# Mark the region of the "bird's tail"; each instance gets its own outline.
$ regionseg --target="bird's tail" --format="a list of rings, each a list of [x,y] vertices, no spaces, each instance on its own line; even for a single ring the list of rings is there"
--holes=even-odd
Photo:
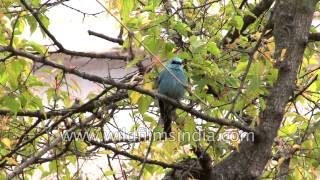
[[[159,100],[160,116],[160,124],[163,124],[164,128],[164,134],[165,132],[166,136],[169,136],[171,132],[171,125],[173,120],[174,122],[175,118],[175,110],[176,108],[170,104],[165,102],[161,100]]]

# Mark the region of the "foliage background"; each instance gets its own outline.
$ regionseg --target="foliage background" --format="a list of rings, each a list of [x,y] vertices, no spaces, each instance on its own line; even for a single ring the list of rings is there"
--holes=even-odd
[[[113,118],[124,111],[130,111],[130,117],[125,123],[132,123],[131,132],[136,132],[142,127],[152,131],[162,131],[157,125],[158,117],[156,98],[164,98],[153,91],[153,83],[162,66],[159,60],[178,56],[186,60],[185,65],[192,94],[188,93],[182,104],[176,102],[178,118],[173,132],[195,132],[200,130],[202,134],[234,132],[240,133],[254,131],[256,126],[260,124],[261,114],[267,107],[266,100],[278,77],[278,70],[276,60],[277,50],[273,34],[272,21],[273,1],[219,0],[197,0],[175,1],[147,0],[116,0],[92,2],[101,4],[107,17],[113,15],[121,21],[118,37],[108,37],[102,28],[100,32],[89,31],[89,34],[116,43],[122,47],[118,52],[95,53],[69,50],[49,31],[50,19],[45,15],[49,9],[58,6],[65,6],[85,17],[95,15],[71,7],[66,0],[42,2],[38,0],[27,1],[3,0],[0,7],[0,61],[0,120],[1,124],[0,145],[0,175],[2,179],[14,172],[18,172],[20,177],[31,178],[36,169],[41,171],[41,177],[54,177],[58,179],[71,179],[82,175],[78,159],[94,157],[100,154],[107,154],[108,159],[101,178],[137,178],[142,176],[146,179],[153,177],[161,177],[173,169],[184,169],[185,174],[197,171],[198,163],[195,159],[201,160],[208,155],[210,164],[217,164],[227,158],[232,152],[239,151],[239,141],[210,141],[206,138],[199,141],[170,141],[164,140],[148,141],[144,138],[130,139],[104,139],[103,134],[111,128],[116,128],[121,119]],[[272,147],[272,156],[265,167],[262,178],[273,178],[285,176],[290,179],[313,179],[320,176],[320,159],[319,102],[320,82],[318,78],[320,63],[318,54],[319,37],[317,33],[319,6],[317,5],[302,63],[298,70],[295,88],[286,106],[280,129]],[[52,58],[52,54],[58,53],[73,56],[88,57],[100,61],[121,60],[127,62],[126,68],[136,67],[136,71],[119,80],[108,77],[95,76],[64,65],[59,59]],[[66,74],[72,74],[101,85],[104,90],[79,101],[69,95],[78,89],[77,83],[66,81]],[[62,133],[74,131],[80,133],[88,131],[104,141],[98,142],[87,139],[83,141],[63,141],[59,138]],[[53,45],[46,45],[36,42],[24,40],[22,33],[28,29],[33,33],[40,29],[44,37],[51,40]],[[47,81],[36,72],[56,77],[51,81]],[[67,167],[71,165],[79,169],[72,174]],[[45,98],[37,94],[38,90],[44,90]],[[49,168],[43,168],[45,163],[49,163]],[[286,53],[280,53],[280,60]],[[284,167],[286,174],[281,174]],[[187,159],[194,163],[188,164]]]

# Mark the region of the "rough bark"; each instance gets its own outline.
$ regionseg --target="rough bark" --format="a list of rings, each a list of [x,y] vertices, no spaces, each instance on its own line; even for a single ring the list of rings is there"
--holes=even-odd
[[[281,123],[287,103],[294,89],[298,70],[303,58],[304,49],[308,40],[308,36],[311,23],[313,16],[315,6],[317,2],[316,0],[283,0],[276,2],[274,12],[274,28],[275,32],[287,32],[283,38],[279,38],[288,43],[276,42],[281,44],[280,48],[286,48],[286,53],[283,60],[284,67],[283,65],[279,70],[278,79],[274,85],[270,90],[270,95],[266,98],[267,105],[265,110],[260,115],[260,119],[261,123],[257,126],[257,130],[259,133],[259,137],[256,142],[243,142],[241,143],[239,152],[233,152],[227,159],[215,166],[212,172],[218,179],[254,179],[259,178],[262,174],[264,169],[272,154],[271,149]]]
[[[239,152],[233,152],[227,159],[215,166],[212,172],[218,179],[258,179],[262,174],[264,169],[272,154],[271,149],[284,115],[284,111],[288,101],[294,89],[298,70],[303,58],[304,51],[308,38],[310,26],[317,1],[315,0],[282,0],[276,2],[274,12],[274,28],[275,32],[286,32],[285,36],[280,38],[287,43],[277,42],[281,44],[280,48],[286,48],[286,53],[282,62],[283,66],[279,70],[278,78],[275,84],[270,90],[270,94],[266,99],[267,105],[265,110],[260,113],[260,123],[257,127],[257,132],[259,132],[259,137],[256,142],[243,142],[241,143]]]
[[[252,179],[259,179],[262,175],[266,165],[272,156],[272,146],[278,131],[285,112],[285,108],[290,97],[295,87],[297,74],[302,61],[305,47],[308,41],[309,32],[317,0],[278,0],[275,5],[273,18],[274,22],[274,34],[276,41],[276,48],[286,49],[284,57],[281,61],[281,65],[279,71],[277,80],[271,89],[269,96],[265,99],[267,105],[265,110],[260,113],[260,124],[257,125],[256,129],[258,133],[258,138],[253,142],[243,141],[240,145],[240,150],[232,152],[231,155],[221,162],[214,166],[211,172],[201,178],[202,179],[243,179],[247,180]]]

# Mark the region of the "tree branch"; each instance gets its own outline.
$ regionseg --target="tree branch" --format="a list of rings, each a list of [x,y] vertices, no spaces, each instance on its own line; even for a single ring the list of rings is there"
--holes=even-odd
[[[122,40],[124,39],[114,38],[110,37],[103,34],[99,33],[89,30],[88,29],[88,34],[91,35],[93,35],[101,38],[111,42],[118,43],[120,45],[122,45],[124,41]]]
[[[39,110],[35,111],[21,111],[17,112],[16,116],[36,117],[42,119],[47,119],[58,116],[62,116],[67,114],[71,112],[76,113],[81,113],[90,112],[94,109],[98,107],[100,107],[100,105],[114,100],[116,101],[127,98],[128,96],[129,95],[125,92],[121,92],[123,93],[115,94],[116,95],[110,97],[108,96],[101,100],[94,100],[96,101],[90,103],[86,103],[80,108],[70,108],[57,110],[53,110],[48,112],[44,112]],[[0,109],[0,115],[11,115],[12,113],[12,111],[8,110]]]
[[[123,56],[115,52],[109,53],[91,53],[74,51],[66,49],[56,38],[45,26],[42,22],[38,15],[39,14],[35,11],[29,6],[27,4],[24,0],[21,0],[21,2],[24,6],[33,16],[38,23],[41,28],[49,37],[54,43],[58,48],[58,52],[62,52],[62,53],[74,56],[78,56],[94,58],[105,58],[112,59],[125,60],[128,58],[125,56]]]
[[[143,163],[144,162],[150,164],[158,165],[164,168],[182,169],[187,170],[185,169],[189,169],[189,166],[184,166],[173,164],[168,164],[160,161],[147,159],[132,154],[124,151],[121,151],[109,145],[92,140],[88,140],[89,143],[112,151],[116,154],[119,154],[129,158]],[[193,168],[192,167],[191,172],[198,173],[202,172],[201,171],[201,169],[197,168]]]
[[[310,33],[309,36],[308,40],[309,38],[309,42],[318,41],[320,41],[320,33]]]
[[[229,157],[225,158],[222,162],[214,166],[213,170],[210,175],[218,179],[258,179],[262,174],[268,161],[269,161],[272,156],[272,149],[273,143],[281,124],[285,112],[285,108],[295,87],[298,70],[302,62],[305,47],[308,40],[307,38],[309,33],[312,20],[316,5],[318,0],[303,1],[297,0],[283,0],[279,1],[276,1],[274,12],[275,13],[274,32],[285,31],[280,34],[274,34],[274,36],[284,35],[283,39],[286,43],[285,45],[286,52],[283,60],[284,67],[279,69],[278,77],[272,88],[270,88],[270,92],[266,99],[266,109],[260,112],[259,118],[260,122],[255,129],[261,134],[255,142],[246,141],[242,141],[239,147],[239,151],[232,152]],[[277,48],[280,42],[276,42],[276,46]],[[291,19],[289,22],[288,17],[289,15]]]
[[[63,141],[62,136],[59,136],[59,137],[55,139],[47,146],[43,148],[34,155],[29,158],[16,168],[9,174],[8,175],[6,179],[9,180],[22,173],[25,168],[26,168],[35,162],[40,158],[46,153],[50,150],[56,146],[61,142]],[[75,125],[66,132],[69,133],[70,133],[74,131],[83,124],[77,124],[79,125]],[[96,117],[93,115],[85,119],[83,123],[85,124],[93,120]]]
[[[190,113],[190,114],[207,121],[210,122],[216,123],[221,125],[230,126],[238,128],[247,132],[253,132],[257,134],[254,135],[258,135],[254,129],[235,121],[226,119],[212,117],[208,115],[199,112],[199,111],[192,109],[192,107],[187,106],[180,103],[175,100],[168,97],[164,95],[139,87],[136,83],[131,83],[126,84],[121,82],[118,82],[110,78],[104,78],[94,75],[79,71],[73,68],[69,68],[63,65],[50,61],[46,60],[46,58],[42,56],[34,55],[30,53],[10,47],[0,47],[0,52],[6,51],[11,52],[15,55],[24,57],[32,60],[36,62],[56,68],[68,73],[76,75],[84,79],[102,84],[107,84],[122,89],[132,90],[151,96],[151,97],[161,99],[173,105],[178,108]]]
[[[291,101],[295,100],[295,99],[306,91],[318,78],[318,75],[316,75],[306,86],[302,88],[299,92],[289,99],[289,101]]]
[[[79,112],[82,108],[85,108],[92,105],[89,105],[95,102],[94,100],[90,100],[90,101],[86,103],[75,109],[73,109],[67,113],[63,115],[60,119],[56,121],[49,127],[47,127],[43,130],[36,134],[32,137],[27,140],[27,141],[16,145],[16,147],[7,154],[1,157],[0,162],[4,160],[6,157],[10,157],[11,156],[15,153],[21,148],[33,141],[38,137],[42,135],[51,129],[52,129],[67,118],[74,114],[75,112]],[[127,93],[120,93],[109,97],[104,98],[103,102],[102,100],[101,102],[105,105],[110,105],[127,97]],[[97,105],[98,107],[102,105],[99,102]],[[4,164],[2,163],[1,163],[0,166]]]
[[[294,145],[291,147],[286,151],[281,153],[281,151],[274,156],[279,159],[282,155],[285,158],[281,165],[280,166],[280,171],[277,176],[280,177],[280,180],[284,180],[287,178],[285,178],[289,171],[289,166],[293,155],[300,150],[300,145],[307,140],[309,136],[317,130],[320,126],[320,120],[319,120],[310,127],[308,127],[306,131],[301,137],[296,140],[295,141]]]
[[[256,17],[250,16],[252,15],[247,15],[243,17],[243,21],[244,23],[240,31],[240,34],[238,30],[233,30],[235,31],[230,30],[224,38],[223,37],[222,44],[224,45],[234,42],[240,35],[241,34],[246,30],[248,26],[255,22],[256,18],[257,17],[258,17],[261,15],[270,8],[274,1],[275,0],[261,0],[259,4],[255,5],[257,6],[251,10],[250,10]]]

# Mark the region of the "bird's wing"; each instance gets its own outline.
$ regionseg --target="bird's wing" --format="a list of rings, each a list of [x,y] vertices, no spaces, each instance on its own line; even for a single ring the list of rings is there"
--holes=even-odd
[[[163,80],[164,76],[164,72],[165,74],[164,70],[165,72],[164,68],[163,70],[161,70],[157,78],[156,86],[158,87],[162,80]]]
[[[186,84],[188,81],[186,74],[186,72],[184,71],[182,71],[183,77],[183,82]]]

